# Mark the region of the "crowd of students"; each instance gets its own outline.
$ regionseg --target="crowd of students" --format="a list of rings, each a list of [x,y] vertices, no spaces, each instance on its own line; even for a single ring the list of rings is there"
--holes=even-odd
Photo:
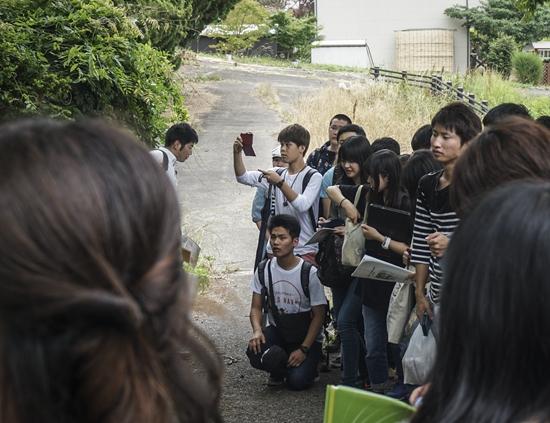
[[[413,135],[411,156],[400,155],[399,144],[387,137],[369,143],[365,130],[339,114],[329,123],[329,141],[306,162],[310,133],[299,125],[291,125],[279,133],[280,150],[272,154],[287,165],[263,171],[247,171],[242,158],[242,142],[238,138],[232,147],[237,181],[261,188],[265,198],[260,227],[268,232],[267,259],[259,260],[251,283],[252,299],[250,318],[253,332],[246,350],[252,366],[270,373],[269,383],[299,390],[311,386],[318,376],[327,311],[326,292],[330,290],[333,323],[340,336],[342,383],[398,396],[388,365],[396,366],[398,383],[404,382],[400,361],[407,349],[406,322],[396,318],[395,296],[408,288],[417,305],[403,307],[421,320],[433,319],[431,330],[436,337],[435,363],[425,383],[414,391],[409,400],[418,406],[412,422],[550,422],[550,320],[548,270],[550,243],[550,135],[547,118],[531,119],[520,105],[497,105],[481,122],[468,106],[454,102],[438,111],[430,124]],[[181,264],[178,202],[170,178],[175,161],[186,161],[199,137],[187,124],[168,131],[165,150],[151,153],[125,132],[98,121],[61,122],[37,118],[5,124],[0,128],[0,344],[0,420],[8,422],[222,422],[219,409],[222,363],[211,342],[195,326],[190,315],[190,287]],[[353,230],[360,235],[361,250],[398,265],[410,261],[415,267],[413,284],[352,278],[346,252]],[[368,219],[374,206],[411,214],[413,229],[408,239],[394,239]],[[321,226],[334,228],[327,242],[307,244]]]
[[[516,329],[524,319],[512,296],[506,299],[504,293],[519,289],[503,285],[514,283],[511,274],[517,274],[516,284],[536,284],[531,300],[535,309],[539,304],[538,294],[549,290],[540,286],[545,278],[542,270],[544,249],[529,247],[517,262],[518,269],[513,271],[497,269],[515,268],[515,250],[528,240],[522,226],[529,225],[528,216],[511,210],[520,201],[532,203],[521,207],[534,211],[536,202],[547,208],[550,191],[544,181],[550,178],[550,134],[545,116],[533,121],[524,106],[509,103],[496,106],[482,120],[468,105],[455,101],[437,112],[430,123],[418,129],[411,139],[412,154],[400,155],[399,143],[389,137],[369,143],[365,130],[340,113],[329,121],[328,141],[305,158],[309,143],[307,129],[294,124],[279,133],[282,159],[290,166],[285,170],[247,171],[241,156],[241,141],[238,137],[234,145],[235,172],[238,182],[264,187],[274,199],[262,218],[269,221],[294,217],[302,231],[291,249],[281,255],[280,250],[267,250],[268,270],[260,263],[253,280],[254,336],[249,343],[256,361],[253,365],[274,375],[270,362],[275,347],[277,351],[277,384],[283,381],[292,356],[296,350],[303,351],[305,361],[313,344],[303,328],[302,342],[285,343],[285,326],[278,327],[272,313],[296,313],[284,304],[300,304],[302,313],[309,303],[300,282],[299,269],[304,260],[318,267],[318,274],[309,278],[310,288],[317,291],[321,282],[327,291],[340,352],[341,383],[402,399],[408,398],[415,385],[405,384],[402,362],[411,332],[404,329],[416,318],[436,339],[437,351],[425,351],[437,359],[428,384],[414,392],[413,401],[425,396],[415,421],[509,421],[483,417],[485,411],[454,403],[442,404],[453,392],[458,402],[463,398],[479,405],[491,400],[490,389],[481,378],[484,365],[497,374],[508,366],[523,367],[496,350],[496,340],[488,322],[501,332],[500,347],[517,340],[506,332],[505,320]],[[409,284],[353,277],[345,256],[345,244],[352,236],[348,226],[361,229],[366,254],[414,271]],[[369,221],[369,211],[373,204],[410,214],[411,230],[407,238],[393,239]],[[262,344],[260,317],[262,307],[281,336],[277,343]],[[314,233],[309,211],[318,217],[317,228],[333,228],[331,243],[307,244]],[[544,346],[525,341],[526,356],[548,359],[549,336],[541,334]],[[550,237],[547,225],[537,221],[541,231],[531,242],[544,244]],[[489,192],[505,183],[529,178],[536,181],[504,188],[491,196]],[[533,370],[526,371],[524,383],[532,382],[529,393],[550,385],[534,383]],[[268,267],[285,262],[287,274],[274,276]],[[480,384],[467,395],[452,386],[458,384]],[[539,309],[538,325],[550,328],[547,313]],[[313,373],[306,383],[288,385],[294,389],[301,389],[312,384],[315,378]],[[487,378],[496,384],[512,379],[495,375]],[[516,229],[505,226],[511,213],[517,221]],[[412,296],[415,300],[404,303],[394,300],[396,296]],[[258,281],[269,277],[272,283],[261,290]],[[312,173],[310,184],[302,184],[303,173]],[[518,412],[504,405],[500,415]],[[488,396],[478,400],[473,392],[481,392]],[[456,378],[462,375],[466,379],[452,381],[454,365]],[[473,356],[461,358],[461,351],[467,351]],[[455,241],[454,234],[462,224],[466,220]],[[522,340],[511,348],[521,350]],[[480,212],[468,216],[480,204]],[[471,369],[461,369],[463,360]],[[297,234],[286,231],[291,240]],[[513,387],[501,387],[502,394]],[[526,320],[524,330],[529,333],[529,324]],[[498,325],[494,321],[507,314]],[[318,320],[314,331],[321,331]],[[312,322],[311,317],[303,316],[306,322]],[[261,364],[262,353],[267,364]],[[491,299],[492,290],[499,292]],[[492,208],[496,220],[490,218]],[[324,269],[328,261],[332,269]]]

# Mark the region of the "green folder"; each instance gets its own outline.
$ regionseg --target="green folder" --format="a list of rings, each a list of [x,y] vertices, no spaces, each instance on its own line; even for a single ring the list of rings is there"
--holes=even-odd
[[[326,391],[324,419],[324,423],[400,423],[408,422],[415,410],[413,407],[401,401],[362,390],[344,386],[338,386],[328,385]]]

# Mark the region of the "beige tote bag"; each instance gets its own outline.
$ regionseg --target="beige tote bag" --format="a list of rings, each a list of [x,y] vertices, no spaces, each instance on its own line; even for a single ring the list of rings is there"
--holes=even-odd
[[[363,258],[365,251],[365,238],[361,229],[361,224],[366,222],[367,218],[367,213],[368,207],[365,207],[365,213],[362,222],[354,223],[347,217],[345,221],[345,232],[342,250],[342,264],[348,266],[357,267]],[[363,187],[364,186],[360,186],[356,193],[354,201],[354,205],[356,209],[360,199]],[[368,205],[368,193],[367,196],[367,200],[365,204]]]

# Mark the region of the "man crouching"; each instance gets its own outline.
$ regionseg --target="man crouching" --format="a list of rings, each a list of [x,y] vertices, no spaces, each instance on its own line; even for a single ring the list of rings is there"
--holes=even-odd
[[[247,355],[253,367],[270,373],[268,385],[272,386],[281,385],[285,380],[289,388],[295,390],[305,389],[312,385],[318,375],[317,370],[321,355],[322,327],[325,316],[326,299],[314,266],[294,254],[294,248],[298,245],[300,232],[299,222],[293,216],[281,214],[271,217],[268,226],[273,254],[273,258],[265,260],[259,264],[251,284],[253,293],[250,314],[253,335],[248,344]],[[268,325],[262,329],[262,311],[267,309]]]

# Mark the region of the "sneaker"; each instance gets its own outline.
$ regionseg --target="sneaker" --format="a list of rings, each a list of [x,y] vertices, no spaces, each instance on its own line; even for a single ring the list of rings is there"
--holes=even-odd
[[[374,393],[385,395],[387,392],[391,391],[394,385],[394,384],[391,380],[387,380],[386,382],[378,384],[372,384],[371,382],[371,391]]]
[[[284,378],[280,377],[275,377],[277,376],[270,375],[268,379],[267,386],[272,387],[282,386],[284,383]]]
[[[413,389],[411,385],[407,385],[403,383],[397,383],[393,388],[392,390],[386,393],[386,396],[400,400],[404,400],[408,398]]]

